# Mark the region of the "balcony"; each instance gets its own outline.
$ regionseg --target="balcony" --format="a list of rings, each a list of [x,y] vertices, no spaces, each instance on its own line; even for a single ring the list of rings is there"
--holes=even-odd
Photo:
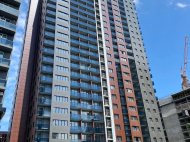
[[[75,64],[72,63],[69,65],[73,68],[75,68],[89,71],[97,73],[100,73],[100,70],[98,69],[88,67],[84,66],[82,66]]]
[[[83,93],[72,92],[71,90],[70,95],[73,97],[82,98],[87,99],[100,100],[101,101],[102,100],[102,96],[97,96]]]
[[[48,45],[49,47],[49,45],[54,46],[54,41],[50,40],[44,39],[44,44]]]
[[[80,3],[73,0],[70,1],[70,2],[76,5],[78,5],[85,8],[90,10],[94,12],[94,8],[92,8],[90,7]]]
[[[48,67],[44,66],[42,67],[42,71],[50,73],[53,73],[53,68]]]
[[[84,19],[82,20],[87,20],[89,22],[95,23],[95,20],[92,19],[85,16],[83,16],[73,12],[70,12],[72,18],[76,17],[79,18]]]
[[[49,130],[50,126],[49,124],[36,124],[36,129],[39,130]]]
[[[8,67],[10,64],[10,60],[9,59],[1,58],[0,59],[0,66],[4,66]]]
[[[45,26],[45,28],[52,30],[55,30],[55,26],[51,25],[46,23]]]
[[[148,125],[147,122],[148,121],[140,121],[140,124],[143,125]]]
[[[80,120],[91,121],[103,121],[103,117],[99,116],[95,116],[83,115],[74,114],[70,114],[70,119],[76,120]]]
[[[137,106],[139,107],[143,107],[143,105],[144,107],[143,102],[137,102]]]
[[[51,112],[49,111],[37,111],[37,115],[41,117],[50,117]]]
[[[0,79],[0,89],[3,89],[3,91],[6,87],[6,80],[2,79]]]
[[[51,99],[39,98],[38,103],[40,104],[47,105],[51,105]]]
[[[71,48],[70,47],[71,51],[75,52],[79,53],[78,52],[88,55],[96,57],[98,57],[98,54],[96,53],[91,52],[84,50],[72,47]]]
[[[55,5],[48,3],[47,2],[47,7],[54,9],[56,9],[56,5]]]
[[[149,136],[149,134],[150,136],[149,131],[142,131],[142,135],[145,136]]]
[[[0,46],[7,46],[12,48],[13,46],[13,41],[8,40],[3,38],[0,38]]]
[[[121,90],[119,91],[121,95],[125,95],[125,91],[123,90]]]
[[[42,82],[46,82],[51,83],[53,82],[53,78],[44,76],[42,76],[41,79]]]
[[[16,25],[5,21],[1,19],[0,20],[0,26],[3,26],[4,27],[15,31],[16,29]]]
[[[20,11],[9,6],[5,5],[1,3],[0,4],[0,10],[5,11],[5,12],[10,13],[14,15],[18,16],[19,12]]]
[[[82,42],[72,39],[69,41],[73,44],[79,45],[90,48],[97,50],[98,50],[97,46],[92,45]],[[94,35],[96,34],[95,32]]]
[[[69,19],[72,21],[72,22],[80,24],[87,27],[91,28],[95,30],[97,28],[95,26],[82,22],[72,18]],[[75,28],[76,28],[76,26],[72,27]]]
[[[119,87],[120,86],[123,86],[123,82],[118,82]]]
[[[52,54],[50,55],[54,54],[54,50],[46,48],[43,48],[43,52],[47,54]]]
[[[139,116],[145,116],[145,112],[143,111],[138,111]]]
[[[49,138],[35,138],[35,142],[49,142]]]
[[[122,113],[126,113],[127,115],[128,111],[127,109],[126,109],[122,109]]]
[[[54,59],[52,58],[43,57],[42,60],[43,61],[49,63],[54,63]]]
[[[83,35],[72,32],[71,31],[71,36],[74,37],[80,38],[87,41],[94,42],[96,45],[97,41],[97,40]]]
[[[45,31],[44,35],[48,37],[49,38],[54,38],[55,36],[55,34],[54,33]]]
[[[122,99],[120,100],[122,104],[126,104],[126,100]]]
[[[40,87],[40,92],[43,93],[52,93],[52,88],[42,87]]]
[[[50,23],[55,24],[56,21],[55,18],[53,18],[46,16],[46,21]]]
[[[83,13],[94,17],[95,15],[91,13],[84,10],[83,10],[71,5],[70,8],[75,11],[76,10]],[[83,1],[84,1],[85,0],[83,0]],[[87,0],[87,2],[88,2],[88,1]]]
[[[104,129],[103,128],[99,128],[85,127],[81,127],[71,126],[70,128],[70,132],[74,132],[85,133],[104,133]]]
[[[127,135],[131,135],[131,130],[125,130],[125,134]]]
[[[142,98],[142,95],[140,94],[135,94],[135,97],[138,98]]]
[[[90,34],[93,36],[97,35],[96,34],[96,32],[90,31],[83,28],[78,27],[73,25],[70,25],[71,29],[73,29],[79,31]],[[71,31],[72,31],[73,30],[71,30]]]
[[[47,10],[47,15],[51,15],[56,16],[56,12],[49,10]]]
[[[80,57],[72,55],[70,56],[73,60],[74,59],[78,61],[81,61],[93,64],[98,65],[99,65],[99,62],[97,61],[92,60],[85,58]]]
[[[101,91],[101,87],[95,85],[91,85],[84,83],[80,83],[72,81],[71,80],[70,85],[73,86],[83,88],[95,90]]]
[[[140,86],[138,86],[134,85],[134,90],[140,90]]]
[[[84,104],[76,103],[72,103],[71,101],[70,106],[71,108],[75,108],[86,109],[95,110],[102,111],[102,107],[101,106],[93,105]]]

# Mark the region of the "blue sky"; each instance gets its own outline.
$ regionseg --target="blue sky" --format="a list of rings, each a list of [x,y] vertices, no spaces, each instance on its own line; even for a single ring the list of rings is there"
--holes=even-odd
[[[148,55],[149,66],[153,75],[153,79],[152,79],[155,83],[154,87],[157,91],[156,96],[161,98],[172,94],[181,90],[181,79],[180,75],[181,71],[180,69],[183,63],[185,36],[190,36],[190,15],[189,17],[190,9],[190,0],[134,0],[136,4],[137,10],[137,15],[138,15],[142,33],[144,40],[146,51],[147,57]],[[12,58],[11,65],[9,73],[9,77],[7,85],[7,90],[5,96],[4,105],[7,109],[6,113],[3,118],[1,122],[1,126],[0,131],[4,131],[8,130],[9,123],[9,119],[12,105],[12,101],[14,90],[17,73],[19,59],[23,36],[23,31],[24,27],[27,8],[27,0],[22,0],[21,10],[19,18],[17,31]],[[190,75],[190,61],[189,63],[187,69],[187,75]],[[188,59],[190,60],[190,55]]]

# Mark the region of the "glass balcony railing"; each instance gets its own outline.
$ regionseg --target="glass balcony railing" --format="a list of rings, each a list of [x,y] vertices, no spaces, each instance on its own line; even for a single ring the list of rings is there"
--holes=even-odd
[[[45,27],[50,29],[55,30],[55,26],[51,25],[46,23],[45,26]]]
[[[140,94],[135,94],[135,97],[138,98],[142,98],[142,95]]]
[[[76,97],[89,99],[98,100],[102,100],[102,96],[91,95],[89,94],[82,93],[72,92],[71,90],[70,94],[71,96]]]
[[[123,86],[123,82],[118,82],[119,87],[120,86]]]
[[[149,134],[150,136],[149,131],[142,131],[142,135],[145,136],[149,136]]]
[[[84,13],[85,14],[95,17],[95,14],[89,12],[78,8],[74,6],[70,6],[71,9],[79,11]]]
[[[129,120],[127,119],[123,119],[124,123],[125,124],[129,124]]]
[[[42,60],[46,62],[53,63],[54,61],[54,59],[52,58],[43,57]]]
[[[96,36],[96,33],[92,31],[81,28],[76,26],[70,25],[71,29],[72,29],[83,32],[90,34],[94,36]],[[95,50],[97,48],[96,46]]]
[[[94,8],[92,8],[83,4],[80,3],[73,0],[69,1],[74,4],[85,8],[93,11],[94,13]]]
[[[144,106],[143,103],[144,102],[137,102],[137,106]]]
[[[0,25],[5,27],[8,28],[13,29],[11,30],[16,30],[16,25],[5,21],[0,19]]]
[[[131,48],[131,44],[130,43],[126,43],[126,46],[130,46]]]
[[[55,22],[55,18],[47,17],[46,16],[46,20],[52,22],[56,23]]]
[[[0,4],[0,9],[7,12],[7,13],[11,13],[15,15],[18,15],[19,14],[19,10],[13,8],[8,6],[1,3]]]
[[[50,40],[44,39],[44,43],[46,43],[46,44],[54,46],[54,41]]]
[[[120,62],[120,60],[119,59],[115,59],[115,62]]]
[[[55,35],[54,33],[45,31],[45,35],[48,36],[53,37],[54,39]]]
[[[50,53],[50,54],[54,54],[54,50],[50,49],[44,47],[43,50],[43,52]]]
[[[126,40],[130,41],[131,39],[129,37],[125,37],[125,41]]]
[[[127,135],[131,135],[131,130],[125,130],[125,134]]]
[[[128,110],[126,109],[122,109],[122,113],[128,113]]]
[[[36,129],[41,130],[49,130],[50,126],[49,124],[36,124]]]
[[[71,16],[77,16],[75,17],[81,18],[85,20],[89,21],[93,23],[95,23],[95,20],[92,19],[85,16],[83,16],[73,12],[70,12]]]
[[[1,64],[4,65],[9,66],[10,64],[10,60],[4,58],[0,58],[0,66]]]
[[[46,117],[50,117],[51,112],[49,111],[37,111],[37,115],[40,116]]]
[[[142,116],[145,116],[145,112],[143,111],[138,111],[138,114]]]
[[[56,12],[49,10],[47,10],[47,13],[52,15],[56,16]]]
[[[138,86],[134,85],[134,89],[136,90],[140,90],[140,86]]]
[[[140,124],[143,125],[147,125],[147,121],[140,121]]]
[[[74,51],[82,53],[93,56],[98,57],[98,54],[84,50],[72,47],[70,48],[73,52]]]
[[[86,109],[99,110],[100,110],[101,112],[102,108],[101,106],[93,105],[84,104],[76,103],[72,103],[71,101],[70,106],[70,107],[75,108]]]
[[[104,133],[104,128],[99,128],[85,127],[81,127],[71,126],[70,129],[71,132],[75,132],[86,133],[84,132],[93,133]]]
[[[0,87],[6,87],[6,80],[0,79]]]
[[[48,3],[47,2],[47,6],[52,8],[56,9],[56,5],[55,5]]]
[[[40,97],[38,101],[39,103],[40,104],[51,105],[51,99],[41,98]]]
[[[77,23],[91,28],[96,29],[96,27],[90,24],[85,23],[74,19],[72,18],[70,18],[71,21]]]
[[[126,104],[126,100],[122,99],[120,100],[122,104]]]
[[[82,88],[93,89],[91,90],[96,90],[100,91],[101,89],[101,87],[95,85],[91,85],[84,83],[80,83],[72,81],[71,80],[70,85],[73,86]]]
[[[98,77],[91,76],[83,74],[75,73],[76,72],[71,72],[71,74],[69,75],[76,77],[90,80],[99,81],[100,83],[100,78]]]
[[[82,66],[75,64],[71,63],[71,65],[70,63],[71,67],[79,69],[86,70],[93,72],[100,73],[100,70],[98,69],[88,67],[84,66]]]
[[[80,57],[72,55],[70,57],[73,59],[75,59],[79,61],[82,61],[94,64],[99,65],[99,62],[97,61],[92,60]]]
[[[130,35],[129,34],[129,32],[125,31],[124,30],[124,34]]]
[[[125,95],[125,91],[121,90],[119,91],[121,95]]]
[[[52,83],[53,79],[54,78],[43,76],[41,77],[41,81],[48,82]]]
[[[40,87],[40,92],[48,93],[52,93],[52,88],[42,87]]]
[[[49,72],[53,72],[53,68],[43,66],[42,69],[42,71]]]
[[[115,45],[113,45],[113,48],[117,49],[119,48]]]
[[[35,138],[35,142],[49,142],[49,138]]]
[[[97,40],[92,38],[86,37],[88,36],[83,36],[83,35],[72,32],[71,31],[71,35],[79,38],[83,38],[83,39],[91,41],[97,43]]]
[[[56,0],[48,0],[55,3],[56,3]]]
[[[95,116],[83,115],[74,114],[70,114],[70,119],[79,120],[93,121],[103,121],[103,117],[99,116]]]
[[[13,41],[8,40],[3,38],[0,38],[0,44],[7,46],[13,47]]]

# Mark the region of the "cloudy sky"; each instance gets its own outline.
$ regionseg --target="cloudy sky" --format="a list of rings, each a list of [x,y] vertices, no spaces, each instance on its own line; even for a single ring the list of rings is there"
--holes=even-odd
[[[137,12],[141,28],[142,34],[147,52],[146,53],[148,57],[149,66],[153,75],[153,80],[155,83],[154,87],[157,91],[156,95],[161,98],[181,90],[181,86],[180,69],[183,64],[184,46],[185,40],[185,36],[190,35],[190,15],[189,17],[190,9],[190,0],[133,0],[136,4]],[[4,131],[8,130],[9,123],[9,119],[12,106],[12,101],[16,79],[19,60],[21,47],[23,38],[23,32],[25,23],[28,0],[22,0],[16,36],[9,74],[9,80],[8,78],[7,88],[5,96],[4,105],[7,109],[6,113],[3,118],[1,122],[1,127],[0,131]],[[190,77],[190,65],[188,65],[187,73]]]

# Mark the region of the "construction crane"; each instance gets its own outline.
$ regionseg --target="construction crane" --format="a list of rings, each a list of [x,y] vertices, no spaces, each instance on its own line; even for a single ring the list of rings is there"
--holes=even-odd
[[[188,47],[188,42],[189,38],[187,35],[185,38],[185,42],[184,57],[184,68],[182,69],[181,67],[182,73],[181,72],[182,82],[182,89],[185,90],[189,88],[190,88],[190,84],[186,74],[187,64],[188,62],[187,61]]]

